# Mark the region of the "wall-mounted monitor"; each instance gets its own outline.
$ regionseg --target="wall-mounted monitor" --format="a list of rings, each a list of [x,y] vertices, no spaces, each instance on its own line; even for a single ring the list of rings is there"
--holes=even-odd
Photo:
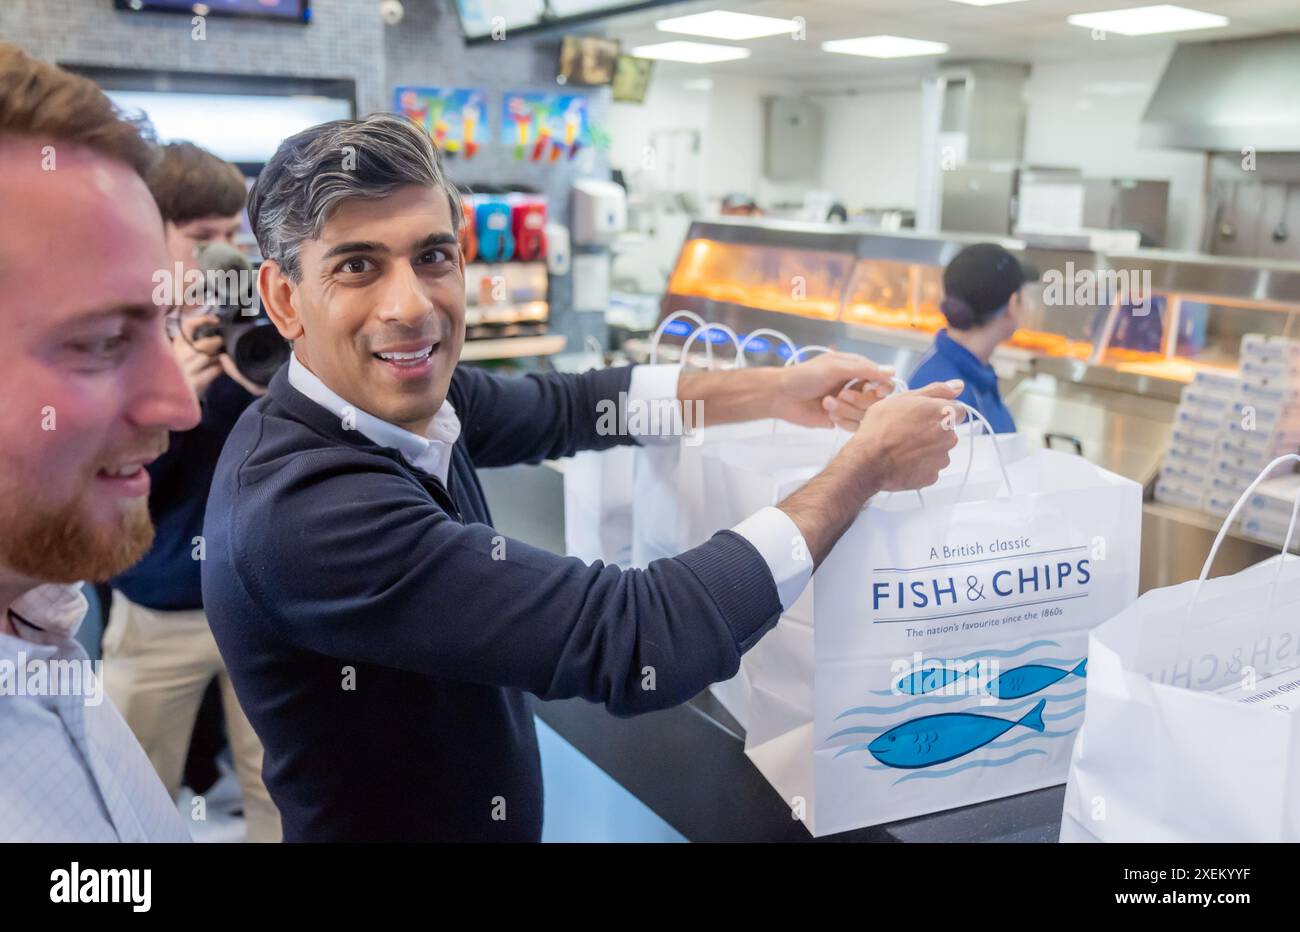
[[[599,24],[613,15],[656,8],[679,0],[454,0],[467,44],[474,45],[531,34],[544,33],[553,34],[561,29],[568,30],[583,24]]]
[[[153,12],[167,12],[194,15],[251,18],[308,24],[311,18],[310,0],[205,0],[199,3],[192,0],[115,0],[115,7],[119,10],[132,13]]]
[[[530,29],[540,24],[545,13],[545,0],[456,0],[456,7],[466,39],[482,39],[505,38],[514,30]]]
[[[228,94],[206,94],[109,90],[106,95],[123,110],[142,110],[149,118],[161,142],[190,141],[229,161],[239,164],[261,164],[266,162],[285,138],[316,124],[351,117],[351,107],[345,100],[308,96],[271,96]]]
[[[161,142],[190,141],[237,165],[248,174],[256,173],[286,137],[320,122],[355,117],[355,83],[350,79],[319,79],[123,69],[65,64],[65,68],[85,75],[98,83],[110,99],[125,111],[141,111],[149,118]]]
[[[561,43],[557,76],[557,83],[569,85],[600,86],[611,84],[614,78],[616,64],[620,51],[620,43],[616,40],[597,37],[565,36]]]
[[[627,55],[620,55],[617,60],[612,86],[612,99],[617,102],[643,103],[646,96],[654,65],[653,60],[639,58]]]

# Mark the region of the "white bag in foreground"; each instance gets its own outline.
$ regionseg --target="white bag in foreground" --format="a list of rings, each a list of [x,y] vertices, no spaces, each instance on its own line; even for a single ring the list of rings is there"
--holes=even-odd
[[[720,529],[732,527],[764,508],[778,504],[826,466],[848,435],[834,429],[803,427],[771,419],[704,429],[699,446],[683,448],[679,486],[688,546],[697,546]],[[711,685],[710,691],[747,732],[753,727],[750,716],[753,669],[764,668],[783,678],[799,676],[806,661],[811,663],[811,642],[796,628],[812,623],[814,585],[810,582],[774,629],[741,659],[741,666],[734,678]],[[782,341],[789,349],[786,366],[805,360],[809,354],[829,351],[828,346],[812,345],[799,348],[781,332],[765,328],[751,332],[740,345],[742,356],[751,339],[763,335]]]
[[[1061,783],[1065,779],[1073,736],[1082,716],[1087,632],[1132,601],[1138,586],[1141,487],[1074,456],[1041,450],[1008,464],[997,495],[975,470],[964,486],[950,477],[966,466],[955,459],[941,482],[923,494],[876,496],[813,577],[816,593],[813,626],[781,621],[775,646],[806,651],[803,663],[765,663],[761,654],[750,668],[751,696],[746,752],[817,836],[901,819]]]
[[[659,442],[645,441],[635,448],[633,474],[632,565],[644,569],[653,560],[675,556],[688,549],[686,521],[679,506],[680,472],[683,451],[692,438],[684,435],[679,441]],[[665,327],[675,319],[684,318],[699,323],[683,344],[679,368],[685,367],[690,346],[697,338],[704,337],[707,365],[712,364],[712,349],[708,335],[710,331],[721,332],[738,348],[738,338],[730,328],[721,324],[707,324],[690,312],[681,311],[666,318],[655,332],[650,358],[652,364],[656,361],[658,344]],[[685,420],[694,413],[687,412],[678,426],[684,434],[689,426],[692,431],[699,426]],[[737,351],[736,366],[743,366],[744,359]]]
[[[1300,841],[1300,599],[1300,559],[1279,556],[1229,576],[1205,579],[1220,543],[1259,479],[1245,491],[1224,523],[1198,581],[1150,591],[1092,633],[1089,649],[1086,718],[1074,747],[1063,811],[1060,841],[1223,842]],[[1271,463],[1260,478],[1284,461],[1300,462],[1292,453]]]
[[[563,463],[565,538],[566,554],[590,563],[597,561],[626,568],[632,566],[633,474],[635,446],[618,446],[604,451],[582,451]]]

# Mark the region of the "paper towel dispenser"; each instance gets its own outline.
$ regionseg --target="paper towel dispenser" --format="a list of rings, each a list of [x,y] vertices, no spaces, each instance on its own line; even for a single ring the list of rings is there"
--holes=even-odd
[[[582,179],[573,184],[571,228],[573,246],[609,245],[625,230],[627,208],[625,191],[622,187],[610,181]]]

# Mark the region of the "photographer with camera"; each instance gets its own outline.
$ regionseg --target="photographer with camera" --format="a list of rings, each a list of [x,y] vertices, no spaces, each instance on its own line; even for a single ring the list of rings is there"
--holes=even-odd
[[[242,335],[251,329],[266,330],[242,296],[252,293],[251,265],[231,245],[240,225],[247,192],[241,171],[192,143],[175,143],[164,147],[162,159],[145,179],[162,213],[172,266],[162,278],[181,299],[170,321],[173,351],[202,408],[202,421],[192,430],[170,433],[168,450],[148,467],[152,483],[148,505],[157,530],[154,544],[142,561],[113,579],[113,604],[104,637],[105,690],[126,719],[173,799],[179,791],[189,743],[204,693],[215,676],[219,682],[228,735],[242,796],[248,841],[279,841],[280,817],[261,779],[262,748],[238,702],[203,611],[199,571],[206,554],[201,530],[212,477],[225,440],[244,409],[265,391],[256,367],[247,367],[247,351],[235,354],[246,369],[237,368],[230,344],[236,337],[241,350],[260,342],[260,363],[275,363],[276,347]],[[277,345],[287,359],[288,346],[278,339]]]

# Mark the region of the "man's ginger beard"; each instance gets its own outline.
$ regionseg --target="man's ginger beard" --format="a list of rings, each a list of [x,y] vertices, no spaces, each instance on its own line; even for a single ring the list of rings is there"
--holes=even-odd
[[[115,521],[110,525],[96,524],[89,519],[88,497],[93,475],[72,500],[53,506],[41,503],[31,490],[6,484],[0,488],[0,566],[39,582],[71,583],[84,580],[106,581],[134,564],[146,554],[153,542],[154,532],[146,497],[124,500]]]

